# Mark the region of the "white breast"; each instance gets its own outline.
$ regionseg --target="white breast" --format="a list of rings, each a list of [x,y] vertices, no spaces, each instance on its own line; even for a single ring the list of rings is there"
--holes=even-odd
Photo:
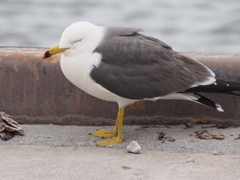
[[[90,54],[82,54],[78,56],[71,57],[67,57],[67,58],[62,54],[60,63],[63,73],[69,81],[82,90],[93,96],[103,100],[115,102],[117,102],[121,108],[129,104],[136,102],[136,100],[132,100],[124,98],[112,93],[100,85],[95,82],[90,76],[91,69],[95,66],[93,65],[98,66],[101,60],[101,56],[100,54],[95,52],[96,53]]]

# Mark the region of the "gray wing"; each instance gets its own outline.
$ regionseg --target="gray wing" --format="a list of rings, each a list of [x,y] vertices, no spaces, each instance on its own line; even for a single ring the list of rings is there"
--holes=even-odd
[[[100,85],[112,92],[122,97],[130,99],[142,99],[163,96],[176,92],[184,91],[194,86],[197,82],[199,83],[207,81],[209,77],[213,77],[213,74],[204,66],[196,61],[181,55],[174,51],[173,51],[171,47],[159,40],[135,32],[129,35],[119,35],[105,39],[103,43],[94,50],[102,55],[102,61],[99,66],[93,68],[90,75]]]

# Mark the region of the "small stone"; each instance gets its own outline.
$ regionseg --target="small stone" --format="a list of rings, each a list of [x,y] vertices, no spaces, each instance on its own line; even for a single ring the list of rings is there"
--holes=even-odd
[[[240,133],[237,138],[233,139],[235,140],[240,139]]]
[[[220,154],[216,151],[213,151],[212,154],[214,155],[218,155]]]
[[[141,148],[137,142],[136,141],[132,141],[127,147],[128,152],[136,154],[140,153]]]

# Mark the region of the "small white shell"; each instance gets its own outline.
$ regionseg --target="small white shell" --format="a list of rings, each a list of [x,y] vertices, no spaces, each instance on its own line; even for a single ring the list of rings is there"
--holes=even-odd
[[[135,141],[132,141],[127,147],[128,152],[130,152],[136,154],[140,153],[141,148],[139,144]]]

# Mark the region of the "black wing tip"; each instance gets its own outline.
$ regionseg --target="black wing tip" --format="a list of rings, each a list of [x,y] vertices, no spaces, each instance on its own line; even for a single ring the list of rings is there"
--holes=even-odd
[[[209,107],[215,109],[220,112],[224,112],[224,111],[221,106],[220,104],[216,103],[213,101],[197,93],[193,93],[199,98],[196,100],[195,101],[201,104]]]

